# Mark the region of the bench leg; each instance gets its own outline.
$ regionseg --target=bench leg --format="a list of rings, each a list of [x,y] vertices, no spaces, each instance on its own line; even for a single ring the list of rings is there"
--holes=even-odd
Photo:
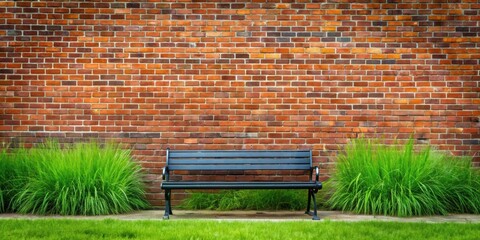
[[[306,214],[307,214],[311,215],[313,220],[319,220],[320,218],[318,217],[317,208],[315,192],[313,189],[309,189],[308,204]],[[310,211],[311,199],[313,199],[313,213],[311,212]]]
[[[311,194],[313,201],[313,206],[314,210],[312,218],[314,220],[320,220],[320,219],[317,214],[317,210],[316,197],[314,191],[315,190],[311,190]]]
[[[311,197],[311,191],[309,188],[308,192],[308,196],[307,207],[305,213],[306,214],[310,214]]]
[[[171,190],[165,190],[165,212],[163,218],[164,219],[169,219],[169,214],[173,214],[171,208]]]

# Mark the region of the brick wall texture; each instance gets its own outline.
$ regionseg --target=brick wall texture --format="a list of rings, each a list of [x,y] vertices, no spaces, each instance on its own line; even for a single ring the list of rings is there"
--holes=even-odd
[[[475,165],[479,166],[480,136],[480,3],[476,0],[395,0],[349,1],[345,0],[301,1],[280,0],[226,1],[2,1],[0,5],[0,141],[7,143],[35,143],[51,137],[67,142],[89,139],[113,140],[129,144],[148,174],[149,198],[154,205],[161,205],[163,198],[158,187],[166,148],[182,149],[313,149],[314,162],[321,165],[324,178],[328,176],[338,150],[351,138],[362,136],[382,137],[387,140],[415,138],[418,143],[428,143],[439,149],[458,155],[474,156]]]

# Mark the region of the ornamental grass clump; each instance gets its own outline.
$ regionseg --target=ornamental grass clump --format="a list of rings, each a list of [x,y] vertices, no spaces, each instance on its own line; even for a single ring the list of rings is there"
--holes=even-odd
[[[413,140],[408,141],[404,146],[389,146],[381,144],[378,140],[356,139],[346,145],[344,153],[339,154],[336,171],[331,181],[335,190],[327,203],[331,208],[365,214],[375,214],[401,216],[411,216],[441,214],[446,214],[450,212],[467,213],[480,213],[480,175],[471,168],[471,164],[469,160],[450,157],[433,151],[428,147],[419,151],[415,151]]]
[[[23,172],[15,182],[13,192],[12,209],[20,213],[75,215],[92,215],[113,214],[131,211],[136,209],[145,208],[147,204],[144,195],[144,188],[141,178],[140,167],[132,161],[130,151],[123,149],[116,145],[108,144],[102,147],[95,143],[80,143],[62,148],[59,143],[48,141],[43,146],[27,150],[27,159],[22,161],[27,168],[21,167]]]

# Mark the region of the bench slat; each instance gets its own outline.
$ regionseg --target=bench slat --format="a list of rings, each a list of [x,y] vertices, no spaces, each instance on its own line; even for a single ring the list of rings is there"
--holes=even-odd
[[[310,158],[281,158],[277,159],[265,158],[237,158],[233,159],[229,158],[209,158],[193,159],[191,158],[179,159],[174,158],[169,160],[169,165],[181,165],[185,164],[202,165],[225,164],[284,164],[310,164]]]
[[[217,164],[213,165],[169,165],[169,170],[193,170],[197,171],[204,170],[309,170],[311,165],[303,164],[273,164],[269,165],[259,164],[238,164],[234,165],[230,164]]]
[[[310,151],[242,151],[217,151],[209,150],[199,151],[189,150],[187,151],[171,151],[169,158],[189,158],[193,157],[198,158],[220,158],[224,157],[235,158],[237,157],[256,158],[264,157],[269,158],[280,158],[303,157],[310,157]]]

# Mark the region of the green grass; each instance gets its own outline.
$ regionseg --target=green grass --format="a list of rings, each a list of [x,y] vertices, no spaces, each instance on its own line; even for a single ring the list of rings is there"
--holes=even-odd
[[[467,213],[480,213],[480,175],[471,168],[471,162],[468,160],[450,157],[433,151],[428,147],[418,152],[414,150],[413,140],[402,146],[388,146],[381,144],[376,140],[356,139],[346,146],[345,153],[339,155],[336,170],[331,182],[334,191],[327,203],[331,208],[359,213],[404,216],[446,214],[450,212]]]
[[[212,193],[195,192],[183,201],[180,207],[184,209],[191,209],[196,210],[200,209],[217,210],[299,210],[306,209],[307,201],[307,190],[229,190]]]
[[[9,210],[21,213],[76,215],[95,215],[120,213],[146,207],[147,203],[144,197],[144,187],[141,179],[140,166],[133,161],[129,150],[121,149],[118,145],[108,144],[102,147],[96,143],[79,143],[62,148],[58,142],[48,141],[42,146],[30,149],[13,149],[8,158],[14,162],[10,165],[11,169],[7,167],[3,171],[12,173],[8,181],[9,193],[8,206]],[[7,163],[12,161],[1,161]]]
[[[0,239],[67,239],[71,240],[82,239],[212,239],[216,240],[227,239],[317,239],[354,239],[358,240],[367,239],[385,239],[394,240],[398,239],[457,240],[479,239],[480,233],[480,224],[470,224],[440,223],[436,224],[426,223],[371,222],[333,222],[329,221],[321,222],[306,221],[274,222],[228,221],[196,220],[154,221],[86,220],[0,220]]]

